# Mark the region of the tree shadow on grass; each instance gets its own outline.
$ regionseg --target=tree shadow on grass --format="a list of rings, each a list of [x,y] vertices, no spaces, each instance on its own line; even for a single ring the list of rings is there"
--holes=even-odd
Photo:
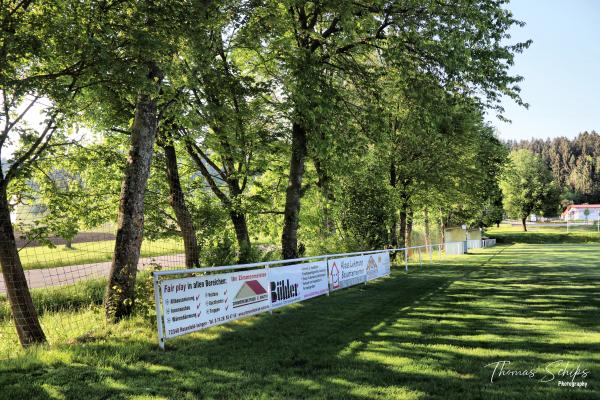
[[[453,268],[437,266],[409,274],[395,273],[394,278],[343,291],[276,311],[272,316],[265,314],[173,340],[165,353],[157,350],[154,337],[108,337],[64,349],[71,359],[26,369],[4,371],[0,380],[7,398],[53,398],[52,392],[67,398],[130,398],[136,396],[151,398],[238,398],[423,399],[547,399],[558,398],[583,399],[600,398],[598,387],[600,345],[594,336],[577,340],[564,335],[564,331],[592,328],[591,315],[599,315],[598,291],[587,286],[600,281],[584,280],[584,271],[572,271],[567,267],[521,266],[508,270],[486,266]],[[523,377],[503,377],[490,384],[491,368],[484,365],[501,360],[512,360],[517,368],[542,368],[545,364],[560,359],[565,359],[591,370],[588,390],[561,388],[555,382],[543,383]],[[556,288],[555,274],[567,276],[574,272],[586,283]],[[549,302],[528,301],[547,297]]]

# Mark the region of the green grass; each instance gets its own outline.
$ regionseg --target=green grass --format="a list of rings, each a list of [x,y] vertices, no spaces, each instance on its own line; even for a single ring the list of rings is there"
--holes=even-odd
[[[39,316],[50,312],[65,311],[75,312],[90,306],[101,304],[107,280],[106,278],[96,278],[78,282],[70,285],[52,287],[37,289],[31,289],[31,294]],[[6,320],[11,317],[10,306],[4,294],[0,294],[0,321]]]
[[[520,226],[515,226],[501,225],[500,228],[488,228],[485,233],[491,237],[497,238],[498,243],[528,243],[535,244],[558,243],[600,243],[600,232],[597,231],[597,227],[592,225],[586,226],[569,227],[569,233],[566,227],[546,226],[535,226],[533,225],[528,227],[528,232],[524,232]]]
[[[19,252],[24,269],[41,269],[100,262],[110,261],[114,252],[114,241],[96,241],[98,242],[78,243],[73,245],[73,249],[66,249],[62,245],[54,248],[42,247],[28,247],[23,249]],[[141,257],[151,257],[181,253],[184,251],[182,242],[178,239],[163,239],[161,240],[151,241],[145,240],[142,245],[141,252]]]
[[[76,313],[47,313],[41,318],[55,346],[27,351],[0,363],[0,397],[10,399],[191,399],[202,398],[297,399],[301,398],[358,399],[600,399],[600,266],[600,246],[593,244],[564,244],[552,245],[518,244],[475,251],[469,255],[454,257],[443,265],[415,267],[407,274],[398,268],[392,278],[339,292],[262,315],[224,325],[169,341],[166,353],[157,349],[155,329],[141,316],[106,328],[99,308],[93,306]],[[560,359],[589,371],[587,390],[557,387],[557,381],[540,383],[546,364]],[[484,365],[502,360],[511,360],[511,369],[535,369],[535,379],[513,376],[499,378],[490,384],[491,368]],[[0,347],[15,345],[13,336],[0,340]],[[5,323],[0,332],[11,330]],[[72,335],[60,333],[72,329]]]

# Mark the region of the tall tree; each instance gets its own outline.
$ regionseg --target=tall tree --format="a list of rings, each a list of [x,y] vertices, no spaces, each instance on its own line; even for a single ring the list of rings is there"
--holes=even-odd
[[[333,107],[321,89],[325,70],[347,71],[356,68],[358,62],[364,66],[371,64],[369,54],[379,50],[405,74],[425,73],[439,81],[446,90],[472,94],[484,93],[483,103],[494,107],[500,93],[506,94],[521,104],[516,84],[521,78],[508,75],[508,68],[513,60],[513,54],[528,46],[528,42],[507,46],[502,43],[512,25],[519,25],[510,12],[502,8],[502,2],[482,0],[474,4],[468,1],[441,3],[437,1],[415,3],[377,2],[366,5],[350,1],[334,2],[288,1],[284,3],[266,2],[264,7],[257,7],[254,13],[257,39],[265,49],[279,59],[281,89],[286,93],[291,129],[291,151],[282,236],[282,253],[285,258],[297,257],[297,235],[301,198],[304,191],[303,180],[306,159],[310,143],[319,139],[318,116],[323,108]]]
[[[21,1],[9,1],[2,4],[0,14],[0,154],[3,166],[0,172],[0,263],[10,305],[20,343],[25,346],[46,341],[38,319],[29,291],[16,245],[14,230],[10,218],[11,206],[8,195],[12,181],[28,174],[35,163],[49,148],[64,143],[63,124],[71,101],[80,88],[78,78],[88,61],[79,42],[79,35],[69,28],[79,24],[87,15],[84,7],[79,4],[70,6],[64,3]],[[41,108],[45,118],[38,128],[27,125],[28,116],[39,111],[42,103],[47,105]]]
[[[184,0],[175,2],[170,1],[126,3],[102,18],[108,19],[113,18],[129,21],[127,25],[114,26],[108,23],[97,26],[101,40],[100,51],[105,62],[99,65],[95,73],[109,81],[92,93],[104,95],[101,99],[113,107],[132,104],[133,120],[130,127],[130,146],[121,189],[115,248],[104,300],[107,321],[116,322],[131,314],[135,303],[135,285],[144,225],[144,200],[159,120],[177,94],[175,84],[178,80],[178,62],[175,56],[182,44],[185,30],[191,28],[191,22],[204,8],[203,4],[192,4]],[[127,120],[118,109],[113,115],[120,115],[121,119],[115,122],[122,124]],[[167,77],[167,85],[163,80]]]
[[[528,150],[522,149],[511,152],[510,157],[510,161],[502,175],[500,183],[504,198],[504,208],[510,216],[518,217],[522,222],[523,230],[527,231],[526,221],[528,216],[532,213],[541,209],[546,198],[552,193],[553,185],[552,176],[549,170],[544,164],[539,156],[537,156]]]

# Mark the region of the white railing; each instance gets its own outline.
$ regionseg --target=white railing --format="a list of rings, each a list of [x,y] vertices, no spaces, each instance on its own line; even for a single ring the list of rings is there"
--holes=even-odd
[[[417,258],[421,267],[425,257],[432,263],[435,252],[440,260],[444,251],[445,255],[464,254],[470,248],[490,247],[496,244],[496,239],[485,239],[358,252],[332,254],[238,265],[154,271],[153,278],[159,346],[164,349],[166,339],[266,311],[297,301],[301,301],[336,290],[390,275],[390,256],[402,254],[407,272],[410,257]],[[243,281],[247,287],[239,287]]]
[[[467,240],[467,249],[482,248],[483,246],[483,242],[481,239],[477,239],[475,240]]]
[[[482,247],[491,247],[496,245],[496,239],[484,239],[480,242],[482,242]]]

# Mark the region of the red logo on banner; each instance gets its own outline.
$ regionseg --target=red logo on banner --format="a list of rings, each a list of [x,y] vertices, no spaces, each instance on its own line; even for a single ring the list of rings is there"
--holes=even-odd
[[[335,262],[334,262],[331,268],[330,275],[331,273],[331,277],[332,287],[337,289],[340,286],[339,281],[339,270]]]

